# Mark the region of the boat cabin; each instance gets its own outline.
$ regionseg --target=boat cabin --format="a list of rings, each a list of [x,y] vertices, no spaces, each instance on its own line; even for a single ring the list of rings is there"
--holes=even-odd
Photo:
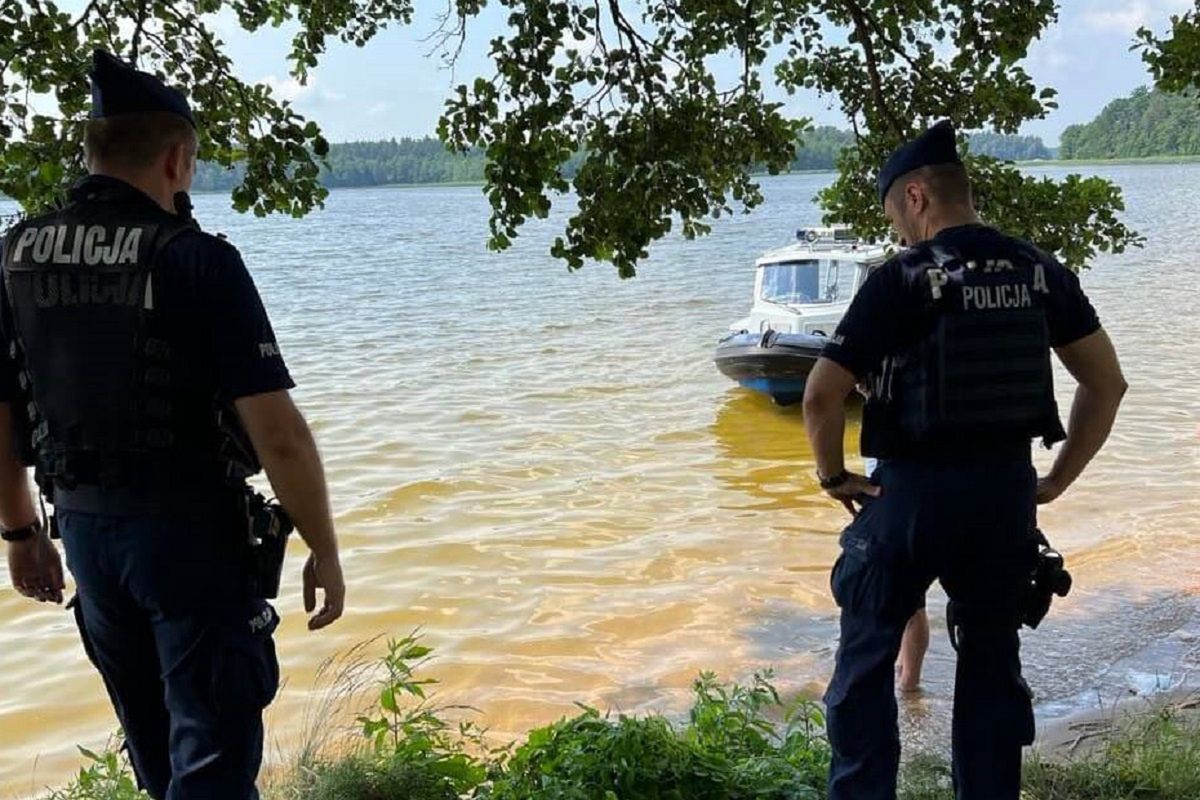
[[[830,335],[870,270],[886,261],[892,251],[889,245],[862,241],[847,228],[811,228],[798,231],[796,243],[766,253],[757,261],[754,289],[754,302],[749,316],[731,326],[732,331],[796,333]]]

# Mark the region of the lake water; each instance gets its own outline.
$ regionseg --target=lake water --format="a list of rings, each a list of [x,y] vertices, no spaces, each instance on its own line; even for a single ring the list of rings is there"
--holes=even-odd
[[[273,747],[286,754],[298,738],[318,665],[331,654],[372,637],[421,629],[437,655],[428,672],[441,680],[440,700],[476,706],[479,720],[502,738],[573,712],[575,700],[628,711],[685,709],[690,681],[704,668],[735,679],[772,665],[786,691],[819,691],[830,671],[836,639],[836,611],[826,585],[845,513],[818,491],[799,412],[779,410],[727,382],[711,364],[712,347],[726,326],[749,308],[754,258],[818,216],[810,200],[830,175],[768,178],[763,209],[721,223],[709,238],[659,243],[636,281],[620,282],[608,266],[571,274],[545,253],[562,219],[530,227],[509,253],[486,252],[486,203],[477,187],[334,191],[324,211],[301,221],[237,216],[222,196],[197,197],[197,217],[239,245],[259,285],[326,460],[349,588],[348,614],[326,633],[308,633],[300,605],[299,570],[304,549],[294,541],[285,581],[279,649],[286,685],[268,717]],[[1043,526],[1070,560],[1078,589],[1026,643],[1027,672],[1045,718],[1096,700],[1188,681],[1200,641],[1200,315],[1195,246],[1200,237],[1200,164],[1090,168],[1125,186],[1129,221],[1150,239],[1145,250],[1099,259],[1083,280],[1123,358],[1131,389],[1111,444],[1071,492],[1042,514]],[[0,796],[24,794],[66,778],[79,762],[74,745],[99,746],[116,726],[99,680],[85,660],[67,613],[23,600],[4,583],[0,591]],[[904,706],[906,726],[927,731],[944,729],[954,671],[936,590],[927,696]]]

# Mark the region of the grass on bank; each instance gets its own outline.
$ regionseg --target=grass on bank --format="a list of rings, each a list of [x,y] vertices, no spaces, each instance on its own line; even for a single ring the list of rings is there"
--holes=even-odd
[[[389,642],[372,691],[373,706],[357,718],[359,734],[354,742],[338,742],[329,737],[329,703],[349,704],[351,689],[333,690],[314,718],[323,724],[302,748],[293,766],[273,778],[262,794],[269,800],[823,800],[829,757],[820,707],[806,700],[785,703],[770,683],[770,674],[758,675],[749,686],[721,684],[710,674],[702,674],[694,684],[694,703],[686,719],[678,722],[656,715],[637,717],[605,714],[582,705],[578,715],[530,732],[524,741],[496,749],[473,724],[445,721],[456,710],[433,705],[426,693],[431,680],[415,676],[431,652],[412,637]],[[1023,800],[1195,800],[1200,797],[1200,726],[1166,710],[1135,720],[1092,758],[1063,764],[1032,755],[1026,766]],[[48,794],[44,800],[142,800],[121,756],[115,752],[85,753],[90,762],[68,787]],[[939,757],[919,756],[908,762],[901,779],[901,800],[952,800],[949,765]],[[354,676],[342,686],[360,689],[364,684]],[[361,660],[346,673],[360,676]]]

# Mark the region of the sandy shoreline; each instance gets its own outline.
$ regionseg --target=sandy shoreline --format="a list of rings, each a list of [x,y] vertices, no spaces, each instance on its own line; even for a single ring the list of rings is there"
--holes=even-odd
[[[1052,761],[1066,761],[1084,759],[1101,753],[1107,743],[1139,722],[1153,715],[1168,713],[1177,718],[1193,724],[1200,724],[1200,686],[1171,690],[1149,695],[1132,694],[1115,702],[1076,712],[1067,716],[1048,720],[1039,726],[1038,737],[1033,747],[1038,754]]]

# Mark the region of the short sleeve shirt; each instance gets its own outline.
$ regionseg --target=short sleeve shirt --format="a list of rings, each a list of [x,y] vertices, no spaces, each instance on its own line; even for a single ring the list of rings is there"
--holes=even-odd
[[[229,402],[242,397],[294,387],[261,298],[237,249],[218,237],[197,231],[188,231],[176,237],[164,251],[153,273],[155,307],[164,338],[183,355],[188,372],[181,377],[188,389]],[[0,402],[16,399],[16,371],[9,352],[7,298],[0,306],[0,393]],[[94,176],[83,181],[77,190],[101,190],[106,200],[121,203],[157,205],[138,190],[116,179]]]
[[[271,324],[253,280],[237,250],[226,242],[208,234],[188,232],[182,235],[168,247],[156,272],[166,313],[162,316],[169,337],[177,342],[205,368],[218,397],[224,401],[294,387]]]
[[[900,259],[894,258],[871,273],[857,294],[821,355],[836,362],[861,379],[880,368],[886,357],[904,352],[922,335],[928,320],[925,298],[905,283]],[[1049,255],[1037,250],[1043,267],[1047,286],[1045,304],[1051,346],[1062,347],[1093,333],[1101,327],[1097,314],[1081,287],[1078,276]],[[983,225],[969,225],[943,230],[931,242],[956,251],[966,259],[998,258],[1017,248],[1029,250],[1030,246]]]

